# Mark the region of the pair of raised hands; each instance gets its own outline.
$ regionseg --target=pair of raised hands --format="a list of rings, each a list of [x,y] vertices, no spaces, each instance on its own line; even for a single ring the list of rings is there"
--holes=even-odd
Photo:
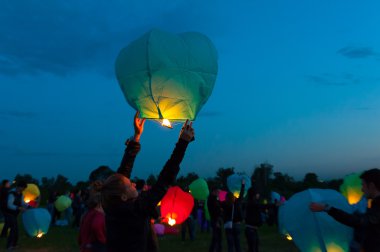
[[[195,135],[194,130],[192,126],[192,122],[189,122],[189,120],[186,120],[186,121],[183,125],[182,129],[181,129],[179,138],[184,140],[188,142],[193,141]],[[137,143],[139,141],[142,133],[143,132],[144,124],[146,120],[145,118],[139,118],[139,112],[136,112],[134,119],[134,129],[135,133],[134,135],[134,139]]]

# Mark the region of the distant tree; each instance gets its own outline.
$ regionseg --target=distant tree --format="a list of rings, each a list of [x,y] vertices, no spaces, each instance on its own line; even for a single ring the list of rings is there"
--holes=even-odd
[[[89,181],[92,182],[96,181],[97,180],[101,180],[105,181],[109,176],[115,173],[114,171],[107,166],[105,166],[103,165],[92,171],[89,176]]]
[[[29,183],[36,184],[37,186],[39,185],[39,181],[31,176],[30,174],[26,174],[20,175],[22,174],[17,174],[14,179],[14,181],[18,182],[19,181],[26,181],[24,182]]]
[[[150,174],[147,179],[146,181],[147,185],[151,186],[155,184],[157,181],[157,179],[155,175],[151,174]]]
[[[231,175],[235,173],[234,168],[235,167],[232,167],[228,168],[219,168],[216,173],[216,179],[215,177],[216,183],[218,183],[222,188],[220,189],[227,190],[227,178]]]
[[[335,190],[340,191],[340,186],[342,185],[343,181],[343,179],[334,179],[326,182],[328,188]]]
[[[73,186],[72,185],[68,180],[67,178],[62,175],[58,174],[56,178],[52,187],[52,191],[55,191],[59,193],[57,194],[64,194],[72,190]]]
[[[184,177],[185,176],[181,176],[177,179],[176,184],[182,188],[183,190],[187,190],[190,183],[199,178],[199,177],[196,173],[192,172],[190,172]]]
[[[272,165],[268,163],[262,163],[258,166],[256,166],[252,175],[251,178],[252,185],[255,185],[256,188],[261,195],[265,198],[269,198],[271,189],[270,186],[271,181],[270,179],[272,175],[273,171],[273,165]]]
[[[311,188],[317,188],[321,187],[321,182],[319,182],[318,177],[315,173],[307,173],[304,178],[303,181],[303,183],[304,189]]]

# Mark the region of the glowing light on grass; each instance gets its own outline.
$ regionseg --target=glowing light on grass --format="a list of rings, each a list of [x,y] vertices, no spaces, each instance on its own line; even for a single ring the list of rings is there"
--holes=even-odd
[[[291,234],[286,234],[286,239],[290,241],[293,240],[291,236],[289,235]]]
[[[39,231],[36,236],[38,238],[40,238],[45,234],[41,231]]]

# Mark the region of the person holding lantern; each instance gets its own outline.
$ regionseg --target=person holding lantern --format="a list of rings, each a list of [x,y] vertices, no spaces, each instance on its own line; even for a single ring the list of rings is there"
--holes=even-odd
[[[372,199],[371,207],[363,214],[349,214],[339,209],[330,206],[326,204],[313,202],[309,206],[311,211],[316,212],[326,212],[336,220],[341,223],[348,226],[353,227],[356,229],[360,229],[362,233],[360,242],[361,250],[359,251],[370,252],[380,252],[380,169],[371,169],[362,173],[360,177],[362,180],[362,191],[368,199]]]
[[[130,181],[130,177],[135,159],[140,149],[140,138],[143,131],[145,120],[138,117],[139,113],[137,112],[134,119],[134,136],[126,142],[127,147],[117,173],[110,176],[104,183],[100,190],[102,203],[105,212],[106,226],[107,251],[111,252],[116,251],[131,251],[148,252],[158,251],[157,243],[151,223],[151,219],[158,218],[156,207],[165,194],[168,188],[174,181],[179,171],[179,166],[184,157],[188,145],[194,138],[194,131],[192,127],[192,123],[187,120],[184,124],[180,133],[179,139],[171,156],[161,171],[155,185],[149,191],[144,191],[139,194]]]
[[[224,224],[225,231],[227,242],[228,248],[228,252],[236,251],[237,252],[241,252],[240,237],[240,225],[243,219],[241,205],[244,195],[245,184],[245,180],[243,178],[241,182],[241,188],[237,200],[232,192],[228,192],[226,197],[226,201],[222,204]]]

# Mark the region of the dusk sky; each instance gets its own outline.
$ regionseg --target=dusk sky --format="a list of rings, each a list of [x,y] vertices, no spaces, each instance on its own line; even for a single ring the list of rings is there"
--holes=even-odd
[[[218,168],[235,167],[235,171],[251,174],[254,167],[265,161],[274,165],[274,170],[301,179],[307,172],[314,172],[322,179],[340,178],[347,174],[380,166],[380,2],[376,0],[368,1],[327,0],[207,1],[202,0],[180,1],[93,1],[31,1],[1,1],[0,9],[0,179],[13,179],[16,174],[29,174],[39,179],[43,176],[52,177],[62,173],[72,182],[87,180],[89,173],[100,165],[106,165],[116,170],[123,155],[125,140],[133,134],[133,110],[126,101],[116,79],[114,68],[115,59],[121,49],[153,27],[175,33],[191,31],[201,32],[210,38],[217,49],[219,69],[213,93],[194,122],[196,140],[189,147],[181,167],[180,176],[193,171],[203,177],[213,177]],[[157,175],[172,151],[181,127],[177,125],[173,130],[162,128],[156,121],[148,121],[141,139],[142,149],[137,158],[132,176],[145,178],[152,173]]]

